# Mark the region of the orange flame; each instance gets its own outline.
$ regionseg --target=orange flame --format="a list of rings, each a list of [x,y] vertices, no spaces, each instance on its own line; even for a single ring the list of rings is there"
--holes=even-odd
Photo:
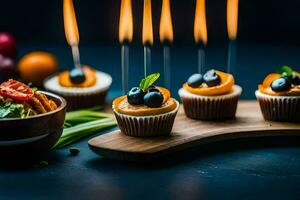
[[[63,2],[63,6],[64,24],[65,34],[68,44],[72,46],[74,45],[78,45],[79,41],[79,32],[78,30],[76,17],[74,9],[73,0],[64,0]]]
[[[205,5],[205,0],[197,0],[196,5],[195,17],[194,26],[194,38],[196,43],[200,43],[201,41],[205,46],[207,43],[208,38],[207,33],[206,14]]]
[[[121,5],[120,15],[119,32],[119,42],[122,43],[126,41],[131,42],[133,37],[133,22],[132,9],[132,5],[131,0],[122,0]]]
[[[144,5],[143,22],[143,30],[142,37],[143,43],[144,45],[148,44],[153,45],[153,34],[152,19],[151,2],[151,0],[144,0]]]
[[[238,20],[238,0],[228,0],[227,3],[227,28],[229,39],[234,40],[235,40],[237,36]]]
[[[170,6],[170,0],[163,0],[162,7],[161,18],[160,23],[160,27],[159,31],[160,39],[161,42],[167,41],[172,42],[173,40],[173,30],[171,13]]]

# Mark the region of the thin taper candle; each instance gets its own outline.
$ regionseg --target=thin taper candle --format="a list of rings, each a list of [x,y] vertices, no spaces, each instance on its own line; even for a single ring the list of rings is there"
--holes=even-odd
[[[75,68],[78,69],[82,68],[81,67],[80,60],[80,55],[78,45],[73,45],[71,46],[73,58]]]
[[[73,2],[73,0],[64,0],[63,3],[63,8],[64,24],[65,34],[67,41],[71,48],[73,57],[74,65],[76,69],[81,69],[80,59],[80,55],[78,46],[79,42],[79,34],[76,17]]]
[[[164,45],[163,49],[163,53],[164,73],[164,83],[165,87],[170,88],[171,82],[171,78],[170,61],[171,63],[170,56],[170,45],[172,44],[174,37],[172,20],[170,0],[163,0],[162,3],[162,8],[161,15],[159,32],[160,42]]]
[[[198,50],[198,73],[199,73],[201,74],[205,72],[205,52],[204,48],[199,47]]]
[[[170,47],[168,46],[164,46],[163,52],[164,62],[164,74],[165,76],[164,75],[165,86],[168,88],[170,88],[171,81],[171,77],[170,62]]]
[[[205,48],[207,44],[208,40],[207,26],[206,21],[206,9],[205,0],[197,0],[196,3],[195,15],[194,28],[194,36],[195,42],[198,46],[198,73],[204,73],[205,71]]]
[[[121,3],[120,12],[119,33],[119,41],[121,44],[121,58],[122,78],[122,91],[124,95],[128,92],[129,88],[128,86],[129,78],[129,46],[132,40],[133,36],[133,26],[132,7],[131,0],[122,0]]]
[[[227,72],[233,74],[234,74],[236,69],[235,70],[236,64],[236,40],[229,40],[228,51],[227,69]]]
[[[228,52],[228,56],[227,71],[230,73],[234,73],[236,65],[236,42],[238,27],[238,8],[239,0],[227,0],[227,30],[229,39]]]
[[[152,70],[151,67],[151,51],[150,46],[146,45],[144,47],[144,74],[145,78],[148,74],[150,74]]]
[[[146,78],[147,74],[151,73],[151,47],[153,44],[153,36],[152,17],[151,4],[151,0],[144,0],[143,22],[143,24],[142,37],[144,49],[144,74]]]
[[[127,45],[122,45],[121,50],[121,54],[122,76],[122,88],[123,94],[127,94],[129,88],[128,85],[129,77],[128,79],[129,73],[129,46]]]

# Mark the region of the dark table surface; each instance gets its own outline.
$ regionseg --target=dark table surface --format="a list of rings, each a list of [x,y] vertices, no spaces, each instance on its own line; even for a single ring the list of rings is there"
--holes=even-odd
[[[41,168],[36,168],[0,169],[0,199],[124,199],[279,199],[300,199],[300,138],[275,137],[271,138],[227,141],[206,145],[188,150],[150,163],[132,163],[113,161],[102,158],[90,151],[87,144],[88,138],[71,145],[80,148],[81,152],[76,156],[70,156],[67,148],[53,151],[43,159],[49,162],[48,166]],[[243,86],[243,99],[254,99],[253,92],[265,74],[284,64],[295,66],[300,63],[298,55],[300,48],[294,47],[240,44],[239,49],[238,64],[236,70],[237,83]],[[85,46],[81,48],[83,62],[96,67],[113,75],[114,81],[109,97],[111,99],[120,94],[120,50],[118,46],[108,47]],[[197,69],[196,62],[196,49],[184,47],[173,47],[172,52],[172,90],[174,95],[184,80]],[[62,70],[72,64],[68,47],[64,46],[33,44],[28,45],[23,44],[19,54],[38,49],[53,51],[60,60]],[[134,85],[142,75],[142,48],[136,46],[131,53],[131,81],[130,85]],[[207,49],[207,66],[225,66],[226,60],[226,46],[214,46]],[[154,66],[161,66],[161,48],[155,48],[153,55]],[[111,131],[107,130],[97,135]],[[162,67],[156,70],[161,71]]]

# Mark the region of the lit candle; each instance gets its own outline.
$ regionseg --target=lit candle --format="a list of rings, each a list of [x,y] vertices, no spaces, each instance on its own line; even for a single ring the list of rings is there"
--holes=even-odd
[[[194,35],[195,43],[199,46],[198,51],[198,72],[200,73],[204,73],[205,61],[205,48],[207,44],[208,38],[207,34],[206,15],[205,0],[197,0],[196,3],[195,15],[194,28]]]
[[[160,37],[160,41],[164,44],[164,49],[163,53],[164,61],[164,73],[165,87],[170,88],[171,77],[170,66],[170,46],[173,41],[173,30],[171,13],[170,4],[170,0],[163,0],[162,5],[162,9],[161,16],[159,33]]]
[[[70,73],[70,78],[73,83],[80,83],[84,81],[85,79],[84,73],[82,71],[80,61],[80,57],[78,45],[79,43],[79,32],[78,30],[76,17],[73,2],[73,0],[64,0],[63,2],[63,6],[64,26],[66,39],[69,45],[71,46],[73,58],[75,69],[73,69]]]
[[[123,94],[126,94],[128,91],[128,83],[129,77],[128,79],[129,67],[129,44],[131,43],[133,36],[133,22],[132,9],[132,5],[131,0],[122,0],[121,3],[120,15],[119,30],[119,41],[122,45],[121,51],[121,55],[122,75],[122,84]]]
[[[147,74],[151,73],[151,50],[150,48],[153,44],[153,36],[152,17],[151,4],[151,0],[144,0],[143,22],[143,24],[142,37],[144,49],[144,74],[146,78]]]
[[[238,0],[228,0],[227,3],[227,29],[229,40],[228,52],[228,56],[227,71],[233,73],[235,69],[234,70],[236,63],[236,43],[238,24]]]

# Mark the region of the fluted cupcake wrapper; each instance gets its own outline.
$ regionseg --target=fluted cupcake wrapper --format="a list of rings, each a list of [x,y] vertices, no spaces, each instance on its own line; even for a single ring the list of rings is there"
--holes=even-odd
[[[67,110],[76,110],[76,109],[89,107],[97,105],[104,105],[105,103],[106,97],[108,90],[106,90],[98,93],[84,94],[80,95],[80,94],[69,95],[63,94],[60,95],[62,96],[66,99],[67,103]]]
[[[182,87],[179,91],[179,95],[182,101],[184,108],[185,113],[187,117],[194,119],[201,120],[207,120],[218,121],[223,120],[234,119],[236,113],[238,101],[242,91],[241,87],[235,85],[234,92],[230,94],[215,96],[204,96],[192,94],[186,91]]]
[[[176,115],[178,111],[179,107],[179,103],[177,101],[177,108],[174,110],[170,112],[164,114],[151,116],[132,116],[126,115],[119,113],[114,110],[114,113],[119,127],[122,133],[129,136],[138,137],[150,137],[168,135],[171,133]]]
[[[261,111],[265,120],[273,121],[290,122],[300,122],[300,97],[296,96],[274,96],[266,95],[260,92],[261,91],[256,91],[256,93],[255,93],[261,109]]]
[[[94,86],[86,88],[67,88],[60,85],[58,81],[58,75],[54,75],[47,78],[44,82],[44,86],[47,91],[58,94],[63,97],[67,100],[67,110],[73,110],[81,108],[89,107],[97,105],[103,105],[105,102],[106,96],[110,86],[112,82],[112,79],[110,75],[99,71],[96,72],[97,78],[97,84]]]

